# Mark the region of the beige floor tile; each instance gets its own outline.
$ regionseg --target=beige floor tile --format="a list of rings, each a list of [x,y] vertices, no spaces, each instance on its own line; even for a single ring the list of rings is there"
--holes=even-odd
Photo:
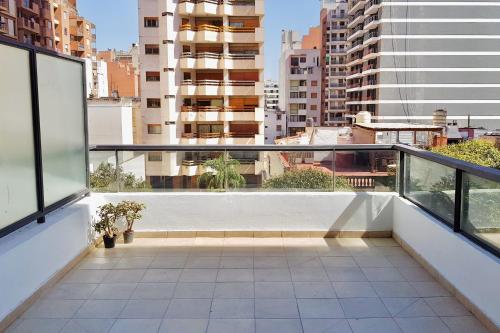
[[[265,318],[282,319],[299,318],[298,308],[296,299],[255,299],[255,318]]]
[[[166,318],[181,319],[209,319],[210,311],[212,300],[208,299],[173,299],[170,303],[166,314]]]
[[[382,300],[392,316],[395,317],[432,317],[437,315],[432,310],[427,304],[424,299],[420,298],[383,298]]]
[[[434,278],[424,269],[420,267],[399,267],[398,269],[399,271],[404,277],[408,282],[433,282]]]
[[[133,293],[130,299],[168,299],[172,298],[176,287],[176,283],[139,283]]]
[[[137,286],[137,283],[107,283],[103,284],[100,284],[94,291],[90,297],[91,299],[114,300],[127,300],[131,297]]]
[[[288,299],[295,298],[294,288],[292,282],[255,282],[255,298],[283,298]]]
[[[215,287],[215,283],[178,283],[175,289],[174,298],[187,298],[212,299],[213,297]]]
[[[411,282],[411,284],[417,291],[419,296],[422,297],[431,297],[446,296],[450,296],[450,293],[442,286],[439,283],[435,282]]]
[[[161,325],[158,333],[205,333],[208,325],[208,319],[164,319]]]
[[[288,268],[288,262],[286,257],[255,257],[254,260],[254,268],[257,269],[266,269],[273,268],[271,269],[282,268]]]
[[[254,269],[220,269],[218,272],[217,278],[217,282],[250,282],[254,281],[253,270]]]
[[[390,281],[401,282],[406,280],[400,272],[395,268],[391,268],[386,267],[382,268],[362,268],[363,272],[369,281]]]
[[[157,333],[161,323],[161,319],[118,319],[113,325],[109,333],[138,333],[136,332],[145,333]]]
[[[184,269],[181,274],[179,280],[179,282],[214,282],[216,281],[218,269]]]
[[[335,298],[337,297],[332,285],[328,282],[293,282],[294,290],[296,298]]]
[[[209,268],[218,269],[220,265],[221,258],[219,257],[197,257],[199,256],[193,257],[192,256],[187,259],[185,266],[185,268],[189,269],[194,268]]]
[[[185,256],[159,256],[154,258],[149,267],[150,268],[165,268],[163,269],[171,268],[175,269],[176,268],[184,268],[187,260],[187,255]]]
[[[86,301],[82,300],[68,300],[48,299],[44,299],[38,301],[25,312],[21,317],[31,319],[35,318],[46,319],[55,319],[72,318],[73,316],[82,305]]]
[[[376,318],[391,317],[390,314],[385,306],[379,298],[344,298],[339,300],[343,310],[346,318]]]
[[[211,319],[209,323],[207,333],[255,333],[255,319]]]
[[[210,317],[218,319],[254,319],[254,299],[215,299],[212,304]]]
[[[302,319],[302,323],[304,331],[304,333],[352,333],[348,321],[344,319]]]
[[[354,259],[359,266],[363,268],[376,268],[393,267],[392,263],[387,259],[383,256],[371,255],[367,256],[355,256]]]
[[[300,320],[296,319],[256,319],[256,333],[303,333],[302,325]]]
[[[228,257],[230,256],[224,257],[224,255],[221,259],[220,264],[220,268],[227,269],[245,269],[243,268],[249,269],[253,269],[254,265],[254,261],[253,256],[247,257],[248,256],[234,257]]]
[[[402,255],[390,255],[386,256],[387,260],[395,267],[421,267],[419,263],[413,259],[410,255],[406,254]]]
[[[72,319],[65,325],[61,333],[107,333],[115,322],[115,319]]]
[[[372,285],[376,292],[380,297],[418,297],[419,295],[414,287],[410,283],[406,282],[372,282]]]
[[[332,282],[333,287],[336,293],[339,298],[364,297],[378,297],[375,291],[372,287],[370,283],[366,282]]]
[[[72,283],[60,283],[44,295],[44,298],[49,299],[59,299],[64,300],[79,299],[83,300],[88,299],[95,289],[97,288],[98,284]]]
[[[183,270],[179,269],[148,269],[145,273],[141,281],[141,282],[146,283],[161,283],[176,282],[178,281]]]
[[[488,331],[475,317],[471,316],[460,316],[458,317],[444,317],[440,318],[445,322],[445,324],[449,327],[453,333],[488,333]]]
[[[215,291],[214,294],[214,298],[255,298],[254,291],[254,286],[253,282],[224,282],[222,283],[216,283]]]
[[[101,283],[104,279],[112,270],[87,270],[77,269],[79,270],[74,270],[64,277],[63,281],[67,283]]]
[[[314,257],[303,256],[301,257],[287,257],[288,265],[289,263],[289,268],[323,268],[323,265],[319,257],[314,256]]]
[[[328,276],[330,281],[335,282],[363,282],[367,281],[367,278],[359,267],[327,267],[326,272]]]
[[[321,260],[325,268],[329,268],[346,267],[358,267],[357,263],[356,263],[352,257],[321,257]]]
[[[128,301],[122,300],[87,300],[75,314],[75,318],[103,319],[118,318],[123,309],[126,305]]]
[[[170,300],[130,300],[125,307],[121,313],[119,318],[134,319],[162,319],[166,312]]]
[[[423,333],[421,332],[430,333],[451,333],[450,329],[448,328],[440,318],[434,317],[420,317],[418,318],[397,318],[395,319],[398,324],[404,333]]]
[[[118,270],[112,270],[105,278],[102,282],[109,283],[136,283],[141,281],[145,274],[146,270],[144,269],[122,269]]]
[[[17,323],[16,327],[9,328],[5,333],[49,333],[60,332],[63,327],[65,326],[69,319],[22,319]]]
[[[138,269],[149,268],[150,265],[153,260],[153,257],[149,256],[150,257],[125,257],[121,258],[114,268],[115,269]]]
[[[254,250],[254,256],[257,257],[282,257],[286,256],[285,252],[283,247],[255,247]]]
[[[344,318],[344,313],[342,309],[338,299],[298,299],[297,301],[301,318],[314,318],[318,319],[325,318]]]
[[[87,256],[78,266],[79,269],[113,269],[116,265],[121,259],[120,258],[104,257],[97,257]]]
[[[466,308],[453,297],[433,297],[431,298],[425,298],[425,301],[432,309],[438,316],[467,316],[472,315]]]
[[[292,267],[290,270],[292,281],[297,282],[328,282],[329,280],[328,276],[323,268]]]
[[[396,323],[392,318],[367,318],[363,319],[349,319],[349,323],[353,333],[400,333],[402,332]]]
[[[254,269],[254,277],[256,282],[291,282],[291,277],[290,272],[288,268],[279,268],[275,269]]]

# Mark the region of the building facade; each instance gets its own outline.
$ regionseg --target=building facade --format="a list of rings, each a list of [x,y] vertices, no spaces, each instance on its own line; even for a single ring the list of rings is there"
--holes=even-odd
[[[199,1],[149,0],[139,0],[141,106],[144,125],[143,141],[147,144],[264,144],[264,32],[263,28],[264,0],[236,1],[228,3],[220,1],[203,2]],[[159,162],[157,157],[149,163],[148,176],[154,182],[170,182],[193,181],[183,176],[196,176],[200,169],[193,165],[204,158],[164,154]]]
[[[434,110],[447,109],[449,121],[457,121],[460,126],[466,125],[469,114],[472,126],[484,126],[491,129],[500,128],[500,60],[499,23],[500,7],[494,2],[479,3],[472,1],[458,0],[453,2],[433,1],[396,2],[377,0],[349,0],[349,43],[347,104],[350,112],[368,111],[383,121],[398,122],[404,121],[431,123]]]
[[[276,139],[279,139],[286,136],[286,113],[280,110],[279,105],[279,86],[277,82],[273,81],[266,81],[264,86],[265,100],[265,128],[264,132],[265,134],[265,144],[274,144]]]
[[[347,0],[329,1],[324,1],[321,16],[322,45],[321,50],[322,80],[322,102],[321,106],[322,114],[322,122],[323,126],[344,126],[348,124],[348,120],[346,116],[348,112],[345,102],[346,96],[346,69],[345,65],[346,61],[347,43],[347,24],[348,20],[347,11]]]
[[[107,65],[107,77],[109,94],[114,97],[139,97],[139,85],[138,52],[134,52],[138,47],[135,43],[129,51],[122,51],[110,50],[98,52],[97,60],[104,61]]]
[[[293,31],[282,31],[282,48],[280,62],[280,99],[279,108],[287,113],[287,135],[295,135],[300,132],[304,132],[307,125],[310,126],[320,126],[321,122],[321,78],[322,74],[320,61],[321,53],[321,49],[303,49],[301,39],[297,33]]]

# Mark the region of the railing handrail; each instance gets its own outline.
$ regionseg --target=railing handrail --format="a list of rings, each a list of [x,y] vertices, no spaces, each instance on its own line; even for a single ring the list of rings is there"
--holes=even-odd
[[[366,151],[389,150],[394,150],[425,159],[445,166],[463,171],[493,181],[500,182],[500,170],[481,166],[468,162],[456,159],[406,145],[400,144],[348,144],[346,145],[96,145],[90,147],[90,151],[128,151],[143,152],[154,151],[177,152],[185,152],[228,151],[300,151],[304,152],[311,151]]]

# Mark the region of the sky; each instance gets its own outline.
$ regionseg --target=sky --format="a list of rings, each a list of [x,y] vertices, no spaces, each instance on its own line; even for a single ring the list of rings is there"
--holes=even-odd
[[[138,25],[137,0],[78,0],[78,13],[96,24],[97,42],[98,51],[110,48],[128,50],[132,43],[138,43]],[[266,71],[265,75],[266,79],[278,80],[281,34],[281,30],[295,30],[303,34],[307,33],[309,28],[319,24],[320,0],[266,0],[265,27],[266,36],[265,43]]]

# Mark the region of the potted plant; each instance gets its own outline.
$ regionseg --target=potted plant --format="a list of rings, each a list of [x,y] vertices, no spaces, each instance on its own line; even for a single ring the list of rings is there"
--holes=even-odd
[[[93,225],[95,231],[100,234],[103,234],[103,237],[105,248],[114,248],[118,229],[116,225],[117,220],[120,216],[115,205],[109,203],[99,207],[97,213],[99,221]]]
[[[123,234],[124,239],[124,243],[127,244],[132,243],[134,239],[134,232],[133,227],[134,223],[142,218],[141,212],[146,208],[144,204],[132,201],[123,201],[117,205],[117,211],[119,215],[124,217],[126,221],[126,229]]]

